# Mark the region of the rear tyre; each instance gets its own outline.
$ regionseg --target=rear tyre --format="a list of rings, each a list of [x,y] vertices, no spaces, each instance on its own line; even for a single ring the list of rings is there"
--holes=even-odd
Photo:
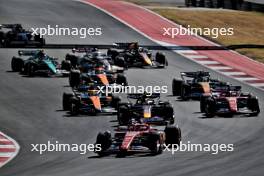
[[[167,120],[171,125],[174,124],[175,119],[174,118],[174,110],[172,106],[168,103],[166,103],[164,108],[165,116],[166,119],[164,120]]]
[[[32,64],[28,64],[27,67],[27,75],[30,77],[34,77],[35,75],[35,66]]]
[[[159,52],[157,52],[155,57],[156,63],[157,61],[160,65],[160,67],[164,67],[168,65],[168,63],[166,57],[163,53]]]
[[[70,100],[73,96],[73,94],[71,93],[63,93],[63,105],[62,103],[63,107],[64,112],[65,111],[70,110],[71,106]]]
[[[189,100],[190,90],[190,86],[189,85],[184,83],[183,85],[182,83],[181,91],[181,95],[180,95],[182,100],[186,100],[184,101]]]
[[[123,57],[116,57],[114,60],[114,64],[117,66],[125,68],[127,67],[125,61]]]
[[[124,105],[120,105],[118,108],[117,117],[117,119],[119,123],[119,125],[128,125],[129,123],[129,119],[130,121],[129,116],[130,118],[129,114],[129,110],[128,106]]]
[[[71,102],[70,106],[71,104],[70,111],[71,115],[74,115],[72,116],[77,115],[78,115],[80,110],[79,107],[80,109],[80,100],[76,98],[71,98],[70,102]]]
[[[96,144],[101,146],[101,150],[96,153],[100,156],[105,156],[107,155],[106,150],[109,149],[112,143],[111,134],[111,133],[107,131],[103,133],[99,132],[101,133],[98,133],[96,140]]]
[[[205,103],[205,110],[204,108],[205,112],[205,116],[208,118],[210,118],[214,117],[216,112],[215,113],[215,108],[216,104],[215,101],[211,98],[210,98],[206,100]]]
[[[19,58],[13,57],[11,61],[11,68],[13,72],[21,72],[23,68],[23,60],[22,60]]]
[[[80,81],[80,71],[78,70],[73,70],[70,72],[69,79],[69,83],[71,87],[78,87],[80,83],[81,79]]]
[[[71,69],[71,62],[68,60],[63,60],[61,63],[61,69],[63,70],[70,71]]]
[[[249,98],[248,103],[249,109],[253,112],[249,115],[254,116],[258,116],[259,112],[260,114],[260,109],[258,100],[256,96],[253,96]]]
[[[210,97],[208,96],[201,96],[200,103],[200,112],[203,113],[205,112],[206,100]]]

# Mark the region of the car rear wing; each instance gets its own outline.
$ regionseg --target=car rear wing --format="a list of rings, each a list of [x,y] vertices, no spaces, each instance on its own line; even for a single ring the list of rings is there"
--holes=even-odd
[[[208,72],[201,71],[198,71],[194,72],[181,72],[181,74],[180,72],[181,76],[189,77],[190,78],[205,77],[210,77],[210,73]]]
[[[85,53],[92,52],[97,50],[97,48],[73,48],[72,50],[73,54],[74,52],[81,53]]]
[[[18,50],[18,55],[21,56],[31,56],[36,54],[37,53],[41,51],[39,50]]]
[[[0,24],[0,28],[8,28],[21,27],[22,28],[21,24]]]
[[[134,49],[138,48],[138,42],[127,42],[123,43],[121,42],[119,43],[113,43],[113,46],[117,48]]]
[[[148,98],[152,98],[152,99],[156,98],[160,98],[160,93],[152,93],[148,94],[134,93],[130,93],[132,94],[128,94],[127,97],[127,98],[134,99],[138,99],[145,95],[147,99]]]

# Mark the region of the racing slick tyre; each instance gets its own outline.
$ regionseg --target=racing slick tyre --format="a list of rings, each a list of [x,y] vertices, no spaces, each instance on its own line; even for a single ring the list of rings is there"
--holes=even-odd
[[[101,146],[101,150],[96,152],[99,156],[105,156],[107,155],[106,150],[109,149],[112,143],[111,134],[109,131],[105,131],[107,132],[101,133],[102,132],[98,133],[96,140],[96,144]]]
[[[117,66],[125,68],[127,68],[127,65],[124,58],[122,57],[116,57],[114,60],[114,64]]]
[[[181,95],[180,93],[181,99],[187,101],[185,100],[189,100],[189,96],[188,96],[191,92],[191,90],[189,89],[191,89],[189,85],[185,83],[183,83],[181,87]]]
[[[165,143],[168,145],[177,144],[179,147],[181,140],[181,129],[179,127],[173,126],[166,126],[165,131],[164,129],[165,135]]]
[[[107,55],[111,57],[113,61],[114,59],[114,62],[116,58],[119,54],[119,52],[117,50],[113,49],[108,49],[107,54]]]
[[[162,140],[163,141],[161,136],[159,134],[153,133],[155,134],[151,134],[149,137],[149,142],[148,140],[149,148],[150,150],[153,155],[157,155],[162,153],[163,151],[163,144]]]
[[[72,116],[77,115],[80,113],[80,108],[79,110],[80,106],[80,100],[76,98],[71,98],[70,101],[70,111],[71,115],[74,115]]]
[[[170,124],[174,124],[175,119],[174,118],[174,110],[172,106],[171,107],[171,103],[170,105],[168,101],[167,103],[165,103],[164,111],[165,113],[165,119],[166,117],[165,121],[166,119],[169,123]]]
[[[63,60],[61,63],[61,70],[71,71],[71,62],[68,60]]]
[[[27,75],[30,77],[34,77],[35,75],[35,65],[30,63],[27,65]]]
[[[11,61],[11,68],[13,72],[21,72],[23,68],[23,60],[19,58],[13,57]]]
[[[76,56],[72,54],[66,54],[65,59],[65,60],[70,61],[71,65],[73,68],[77,68],[78,64],[78,58],[79,60],[78,56]]]
[[[174,79],[173,78],[172,85],[172,90],[173,96],[180,96],[181,94],[181,89],[183,82],[182,80]]]
[[[156,62],[160,64],[159,68],[160,67],[162,67],[165,68],[163,67],[168,66],[168,63],[166,57],[163,53],[159,52],[157,52],[155,58]]]
[[[123,86],[127,86],[128,84],[127,80],[125,76],[126,75],[120,74],[118,74],[116,80],[116,84],[119,84]]]
[[[253,112],[249,115],[254,116],[258,116],[259,112],[260,114],[260,109],[258,99],[256,96],[252,96],[250,97],[249,97],[248,101],[248,105],[249,109]]]
[[[206,100],[211,96],[201,96],[200,101],[200,112],[203,113],[205,112],[205,108]]]
[[[216,112],[215,113],[215,108],[216,104],[214,100],[215,99],[209,98],[205,101],[205,107],[204,112],[205,110],[205,115],[207,118],[211,118],[214,117]]]
[[[63,103],[62,104],[64,112],[65,111],[70,110],[71,106],[71,104],[70,100],[73,96],[73,93],[63,93]]]
[[[80,83],[80,71],[78,70],[73,70],[70,72],[69,79],[69,83],[71,87],[78,87]]]
[[[119,123],[119,125],[128,125],[130,120],[129,111],[129,107],[127,105],[123,104],[121,104],[120,106],[119,104],[117,115],[117,119]]]

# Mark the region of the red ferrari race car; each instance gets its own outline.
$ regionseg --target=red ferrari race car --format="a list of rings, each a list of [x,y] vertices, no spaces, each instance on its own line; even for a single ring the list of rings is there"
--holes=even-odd
[[[241,86],[229,86],[228,90],[224,90],[217,92],[213,92],[211,96],[205,97],[202,99],[201,104],[201,111],[205,113],[206,117],[213,117],[216,115],[225,115],[229,117],[231,117],[236,114],[246,114],[252,116],[256,116],[260,113],[260,109],[259,105],[258,98],[249,93],[245,93],[241,92]]]
[[[101,145],[101,150],[96,153],[100,156],[104,156],[112,154],[121,154],[123,157],[127,154],[142,153],[150,153],[155,155],[163,153],[164,144],[180,144],[181,138],[181,131],[179,127],[173,126],[166,126],[164,130],[159,130],[149,125],[145,124],[141,124],[135,123],[137,124],[133,124],[126,126],[120,126],[115,130],[115,134],[112,136],[111,132],[107,131],[103,133],[100,132],[97,136],[96,143]]]

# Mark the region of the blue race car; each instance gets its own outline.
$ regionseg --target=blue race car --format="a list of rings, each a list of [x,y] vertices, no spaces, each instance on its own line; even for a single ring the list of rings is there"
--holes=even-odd
[[[41,46],[45,45],[45,39],[41,37],[41,36],[37,34],[33,34],[33,32],[23,29],[22,25],[20,24],[4,24],[0,25],[0,45],[4,47],[24,46],[27,45],[37,46]]]

